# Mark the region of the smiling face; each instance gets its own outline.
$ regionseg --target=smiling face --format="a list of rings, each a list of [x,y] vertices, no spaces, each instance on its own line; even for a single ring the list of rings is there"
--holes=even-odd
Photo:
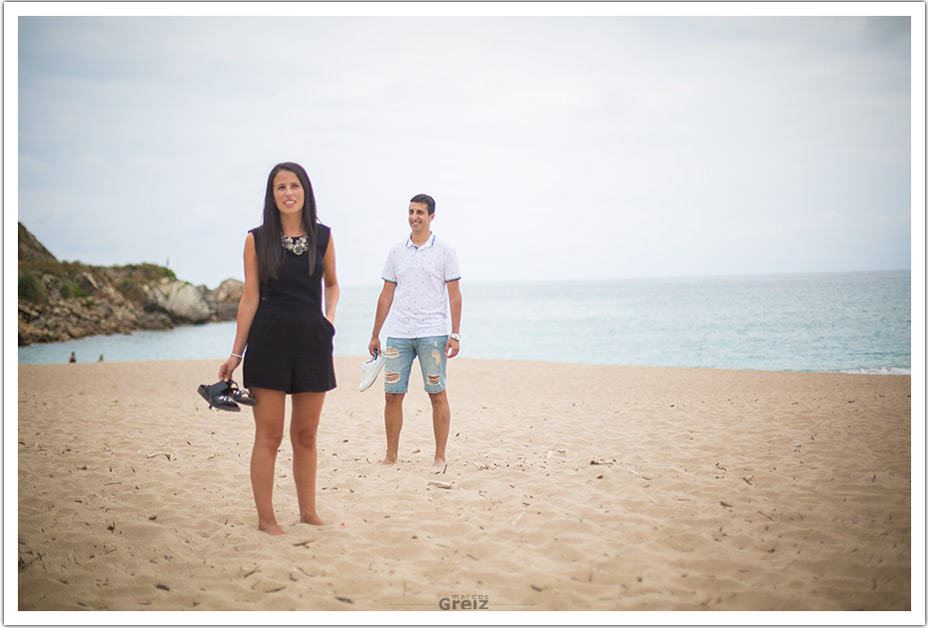
[[[430,227],[431,223],[434,218],[434,213],[429,215],[427,204],[416,202],[412,202],[409,206],[409,212],[408,219],[414,235],[428,235],[430,232]]]
[[[297,175],[293,172],[289,170],[280,170],[274,178],[273,183],[273,191],[276,204],[278,209],[282,215],[299,215],[302,211],[304,204],[304,190]]]

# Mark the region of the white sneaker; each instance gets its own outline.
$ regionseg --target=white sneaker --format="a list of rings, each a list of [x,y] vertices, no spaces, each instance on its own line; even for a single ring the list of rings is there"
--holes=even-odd
[[[358,389],[360,393],[367,390],[376,380],[385,363],[385,358],[378,353],[368,361],[363,363],[361,367],[362,373],[361,382]]]

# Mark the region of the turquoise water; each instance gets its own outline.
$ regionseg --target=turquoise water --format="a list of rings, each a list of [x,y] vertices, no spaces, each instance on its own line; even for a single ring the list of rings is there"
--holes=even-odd
[[[767,370],[911,373],[911,274],[907,271],[887,272],[529,283],[469,284],[462,280],[464,304],[462,353],[463,357],[652,366],[671,366]],[[75,351],[79,362],[96,361],[101,353],[107,361],[225,358],[232,345],[235,323],[217,323],[155,332],[140,332],[19,348],[19,363],[63,363]],[[379,286],[343,289],[337,317],[336,355],[365,355]]]

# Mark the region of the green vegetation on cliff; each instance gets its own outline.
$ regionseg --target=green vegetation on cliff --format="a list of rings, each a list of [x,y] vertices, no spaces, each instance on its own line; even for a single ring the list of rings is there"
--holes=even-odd
[[[149,263],[105,267],[89,265],[78,261],[59,261],[20,222],[19,227],[18,300],[19,345],[58,341],[98,334],[126,333],[138,329],[168,329],[176,325],[234,319],[242,283],[229,279],[222,290],[211,291],[204,286],[197,287],[177,279],[173,271],[165,267]]]

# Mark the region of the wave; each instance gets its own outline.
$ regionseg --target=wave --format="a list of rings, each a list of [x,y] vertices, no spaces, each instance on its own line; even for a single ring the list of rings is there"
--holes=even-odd
[[[838,372],[848,374],[864,374],[887,375],[909,375],[913,374],[910,368],[882,367],[880,368],[868,368],[845,370],[838,371]]]

